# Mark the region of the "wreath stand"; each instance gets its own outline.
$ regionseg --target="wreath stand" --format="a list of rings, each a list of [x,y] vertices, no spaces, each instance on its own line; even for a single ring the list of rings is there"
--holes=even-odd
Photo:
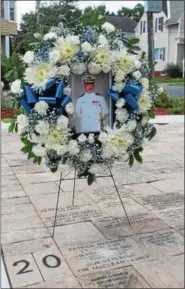
[[[73,178],[66,178],[71,172],[71,171],[68,173],[63,177],[61,172],[60,176],[59,185],[57,196],[56,206],[55,213],[53,228],[52,238],[55,234],[55,229],[57,225],[56,225],[58,210],[60,194],[61,187],[62,181],[69,180],[73,181],[73,189],[72,202],[72,206],[74,206],[75,192],[76,184],[76,180],[82,179],[86,179],[84,178],[77,178],[76,173],[76,169]],[[116,191],[122,207],[123,209],[129,224],[131,227],[131,223],[127,213],[125,207],[121,198],[120,193],[116,185],[115,180],[112,173],[111,169],[109,167],[109,170],[110,174],[105,176],[98,176],[95,178],[104,178],[111,177]]]

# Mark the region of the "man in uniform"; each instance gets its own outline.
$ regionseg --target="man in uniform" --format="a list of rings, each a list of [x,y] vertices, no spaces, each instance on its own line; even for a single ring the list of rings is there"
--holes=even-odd
[[[107,117],[108,113],[109,113],[107,104],[104,98],[104,97],[99,95],[94,92],[95,84],[95,77],[91,75],[85,75],[83,78],[85,90],[86,92],[77,100],[76,105],[75,111],[78,125],[76,127],[76,132],[79,133],[99,132],[103,127],[103,120]]]

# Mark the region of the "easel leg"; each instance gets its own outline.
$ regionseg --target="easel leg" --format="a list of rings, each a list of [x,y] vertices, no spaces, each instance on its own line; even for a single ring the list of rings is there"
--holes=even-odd
[[[75,170],[74,177],[73,190],[72,202],[72,206],[74,206],[75,193],[76,179],[76,168]]]
[[[59,202],[60,191],[61,187],[62,177],[62,173],[61,171],[59,185],[57,197],[56,207],[55,214],[54,222],[53,226],[53,230],[52,237],[54,237],[56,223],[57,217],[58,208]]]
[[[121,204],[124,211],[127,219],[129,223],[130,227],[131,225],[130,218],[128,216],[124,205],[122,200],[118,189],[113,176],[111,169],[109,168],[111,178],[112,178],[115,188]]]

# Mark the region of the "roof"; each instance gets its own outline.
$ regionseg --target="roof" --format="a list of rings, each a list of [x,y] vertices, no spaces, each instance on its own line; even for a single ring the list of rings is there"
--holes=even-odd
[[[108,22],[113,25],[118,29],[120,29],[124,32],[130,33],[134,33],[135,32],[135,28],[137,24],[137,22],[136,22],[130,18],[122,16],[112,15],[109,15],[105,16],[107,22]]]
[[[181,15],[184,13],[184,1],[180,0],[182,1],[170,1],[170,19],[168,19],[165,23],[165,25],[170,25],[177,24]]]

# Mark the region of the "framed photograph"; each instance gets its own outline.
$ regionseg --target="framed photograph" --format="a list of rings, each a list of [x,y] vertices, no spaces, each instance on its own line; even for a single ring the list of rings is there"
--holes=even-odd
[[[88,74],[80,76],[73,75],[71,80],[72,92],[72,100],[74,105],[75,111],[71,124],[75,129],[77,134],[80,133],[97,133],[101,131],[107,125],[112,126],[112,101],[108,95],[108,90],[112,84],[112,79],[111,74],[106,74],[102,73],[97,76],[92,75]]]

